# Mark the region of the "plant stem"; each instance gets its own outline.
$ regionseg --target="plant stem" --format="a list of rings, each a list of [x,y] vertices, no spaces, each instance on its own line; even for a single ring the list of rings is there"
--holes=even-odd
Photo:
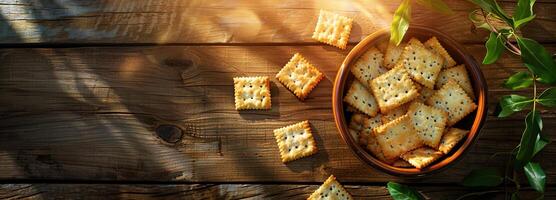
[[[509,51],[517,55],[521,55],[521,52],[519,48],[517,47],[508,39],[504,37],[505,44],[504,45],[508,51]],[[493,24],[489,21],[488,16],[484,11],[485,10],[481,9],[482,14],[485,20],[485,22],[491,29],[491,30],[497,34],[500,34],[499,30],[497,30]],[[512,35],[516,36],[513,33],[516,31],[512,29]]]

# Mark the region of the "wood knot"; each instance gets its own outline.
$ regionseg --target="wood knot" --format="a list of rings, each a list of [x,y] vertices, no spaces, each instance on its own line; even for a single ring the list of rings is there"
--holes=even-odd
[[[169,143],[175,143],[181,140],[182,139],[183,131],[178,127],[174,125],[160,125],[155,129],[156,133],[160,138]]]
[[[164,59],[164,64],[171,67],[189,67],[194,65],[193,61],[188,59],[180,59],[174,58]]]

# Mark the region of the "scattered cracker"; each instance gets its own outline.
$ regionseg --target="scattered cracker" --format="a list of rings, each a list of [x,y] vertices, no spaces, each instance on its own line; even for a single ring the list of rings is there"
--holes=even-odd
[[[386,68],[390,69],[393,68],[398,61],[403,51],[406,44],[404,43],[401,44],[397,46],[396,45],[389,42],[386,50],[384,54],[383,66]]]
[[[392,163],[392,166],[403,168],[410,168],[415,167],[408,162],[402,159],[398,159]]]
[[[433,36],[433,37],[428,40],[423,44],[432,51],[442,56],[444,60],[443,67],[446,68],[456,65],[456,61],[454,60],[440,43],[437,39],[437,38]]]
[[[364,119],[362,125],[362,129],[360,130],[359,139],[359,143],[363,145],[365,145],[368,143],[368,139],[372,134],[373,129],[381,125],[382,125],[381,120],[380,121],[381,117],[379,113],[377,116],[373,117],[368,117]]]
[[[355,63],[350,69],[352,73],[355,77],[357,79],[364,85],[368,88],[370,88],[369,84],[371,80],[386,72],[387,70],[381,67],[380,65],[383,59],[383,55],[377,48],[373,47],[365,52]]]
[[[255,109],[271,109],[270,79],[264,75],[259,77],[237,77],[233,78],[234,82],[235,100],[235,104],[236,110]]]
[[[421,141],[427,145],[433,148],[437,148],[439,144],[447,122],[447,115],[444,111],[437,108],[425,105],[419,102],[415,102],[409,106],[408,114],[411,119],[411,123],[413,124],[418,136],[420,137]]]
[[[371,81],[371,88],[376,98],[378,104],[382,113],[386,113],[395,108],[414,99],[419,95],[410,76],[404,68],[400,67],[397,67],[383,74],[376,78]]]
[[[406,114],[408,109],[408,103],[405,104],[400,106],[382,115],[381,120],[383,124],[384,124],[400,117]]]
[[[352,200],[353,198],[336,179],[332,174],[317,190],[312,193],[308,199],[309,200]]]
[[[439,146],[438,149],[445,154],[448,154],[452,149],[452,148],[456,146],[460,140],[464,138],[469,132],[468,130],[464,130],[456,128],[449,128],[444,134],[442,138]]]
[[[422,146],[422,142],[419,138],[412,124],[408,115],[405,115],[401,117],[388,123],[374,129],[374,134],[377,140],[380,145],[386,159],[394,159],[402,154]]]
[[[452,126],[463,118],[477,108],[476,104],[473,101],[459,85],[454,81],[450,79],[441,89],[437,90],[435,94],[429,98],[426,102],[427,104],[441,109],[448,113],[448,121],[447,125]]]
[[[313,137],[309,122],[307,121],[302,121],[302,122],[274,130],[274,135],[278,145],[282,161],[284,163],[298,159],[304,157],[315,154],[317,151],[317,146],[315,141]]]
[[[320,10],[318,21],[313,34],[312,38],[316,40],[330,45],[335,46],[341,49],[345,49],[348,42],[352,26],[353,19],[330,12],[322,10]]]
[[[442,69],[443,59],[440,55],[429,51],[420,41],[414,38],[411,38],[400,57],[396,66],[403,66],[408,72],[411,75],[412,79],[426,87],[433,88],[440,71]]]
[[[473,100],[474,98],[474,94],[473,90],[465,65],[457,65],[459,66],[452,67],[441,71],[435,86],[440,89],[449,79],[452,79],[456,81],[466,92]]]
[[[346,107],[346,111],[356,114],[357,113],[363,113],[352,106],[348,105]]]
[[[304,100],[307,96],[317,84],[321,81],[324,76],[317,68],[312,65],[300,54],[296,53],[291,59],[279,72],[276,77],[280,82],[297,96],[300,100]]]
[[[442,152],[426,147],[422,147],[409,152],[405,153],[400,157],[405,160],[415,167],[420,169],[425,167],[429,165],[435,161],[443,155]]]
[[[378,107],[375,99],[371,93],[369,92],[367,88],[358,81],[354,80],[346,94],[344,98],[344,102],[345,102],[364,113],[370,116],[375,116],[378,112]]]

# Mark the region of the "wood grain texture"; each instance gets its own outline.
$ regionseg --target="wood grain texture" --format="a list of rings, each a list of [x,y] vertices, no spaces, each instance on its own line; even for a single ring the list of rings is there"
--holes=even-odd
[[[188,184],[166,185],[153,185],[137,184],[131,185],[109,184],[4,184],[0,186],[0,198],[9,200],[16,199],[210,199],[244,200],[267,199],[279,199],[304,200],[315,190],[320,186],[318,184],[292,185],[272,185],[250,184]],[[464,188],[460,186],[431,186],[422,185],[413,187],[430,199],[455,199],[461,196],[475,191]],[[344,185],[347,191],[356,199],[391,199],[387,190],[384,186]],[[504,192],[498,192],[477,196],[473,196],[465,199],[504,199]],[[533,199],[539,195],[530,190],[525,190],[519,194],[524,199]],[[545,195],[545,199],[549,199],[556,198],[556,193],[548,189]],[[504,191],[504,188],[495,188],[492,190]]]
[[[319,10],[324,9],[354,18],[355,22],[350,39],[351,44],[357,42],[367,35],[390,24],[393,13],[400,1],[358,0],[341,1],[327,0],[323,1],[311,0],[298,1],[292,0],[251,1],[199,0],[186,1],[180,0],[66,0],[62,1],[42,0],[0,0],[0,43],[20,44],[25,43],[147,43],[151,44],[174,43],[316,43],[311,37],[315,25]],[[464,43],[482,43],[487,33],[470,31],[472,27],[467,14],[476,7],[467,1],[455,0],[447,0],[447,4],[456,12],[452,15],[442,15],[418,5],[413,5],[412,24],[420,24],[439,29]],[[556,15],[553,11],[556,7],[553,1],[538,1],[535,7],[536,19],[524,28],[526,32],[525,36],[544,42],[555,42],[556,24]],[[511,13],[515,5],[515,1],[501,2],[501,6]]]
[[[332,174],[347,182],[357,183],[396,180],[404,182],[420,182],[424,179],[400,180],[365,166],[355,158],[338,135],[331,113],[331,93],[334,76],[347,51],[340,51],[333,47],[319,46],[204,46],[65,48],[61,49],[37,48],[0,49],[0,94],[0,163],[0,179],[9,180],[20,179],[108,180],[147,181],[224,182],[232,181],[253,182],[319,182]],[[300,52],[327,76],[308,97],[305,102],[301,102],[273,78],[271,85],[273,108],[268,111],[239,111],[234,110],[232,77],[252,75],[274,75],[289,59],[294,52]],[[491,153],[509,151],[518,144],[523,127],[524,114],[520,113],[514,117],[499,119],[491,115],[483,130],[479,141],[459,164],[439,174],[426,178],[426,183],[457,183],[472,169],[488,165],[496,167],[504,165],[505,157],[500,156],[488,161]],[[281,163],[272,133],[273,129],[306,119],[311,122],[319,149],[319,154],[285,165]],[[490,89],[489,111],[494,112],[497,98],[511,92],[499,86],[508,75],[524,69],[519,58],[505,55],[497,64],[482,66]],[[556,156],[556,147],[550,144],[538,157],[547,173],[549,183],[554,183],[556,173],[554,164],[547,159]],[[160,138],[156,133],[161,124],[179,127],[183,133],[179,142],[172,143],[174,136]],[[555,111],[542,110],[545,130],[556,129]],[[484,54],[484,47],[480,45],[466,45],[479,61]],[[549,50],[554,51],[556,46],[549,45]]]

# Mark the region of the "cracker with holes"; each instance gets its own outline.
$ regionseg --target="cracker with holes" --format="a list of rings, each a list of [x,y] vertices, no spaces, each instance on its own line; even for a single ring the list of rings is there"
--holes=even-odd
[[[440,71],[441,71],[444,60],[441,56],[428,50],[420,41],[414,38],[411,38],[400,57],[396,66],[401,66],[405,68],[411,76],[412,79],[426,87],[430,88],[434,88],[435,83]]]
[[[448,154],[452,149],[454,147],[470,132],[466,130],[455,128],[450,128],[443,135],[439,145],[438,150],[444,153],[444,154]]]
[[[293,93],[301,100],[304,100],[317,84],[321,81],[324,76],[318,69],[311,64],[300,54],[296,53],[290,60],[278,73],[276,77],[281,83]]]
[[[448,113],[448,118],[447,125],[451,126],[455,124],[473,111],[478,107],[458,83],[450,79],[442,88],[436,91],[431,97],[427,99],[426,104],[440,109]]]
[[[382,123],[387,123],[404,115],[407,113],[408,109],[409,106],[406,104],[410,104],[408,103],[405,104],[400,106],[382,115],[381,120]]]
[[[353,198],[343,187],[336,179],[332,174],[320,187],[309,196],[308,200],[352,200]]]
[[[364,85],[368,88],[370,88],[369,84],[371,80],[377,77],[387,71],[387,70],[380,66],[383,58],[383,55],[377,48],[373,47],[366,51],[355,63],[350,69],[351,73]]]
[[[442,56],[444,60],[443,65],[444,68],[452,67],[452,66],[456,65],[456,61],[454,60],[440,43],[437,39],[437,38],[433,36],[433,37],[426,41],[424,44],[428,49]]]
[[[435,86],[440,89],[447,81],[451,79],[458,83],[467,94],[473,99],[474,99],[474,94],[470,79],[467,71],[464,65],[457,65],[459,66],[452,67],[441,71]]]
[[[377,102],[382,113],[386,113],[392,110],[397,107],[402,105],[414,99],[419,95],[415,86],[409,75],[406,70],[402,67],[397,67],[389,71],[372,80],[370,85]]]
[[[433,148],[437,148],[439,144],[446,125],[448,116],[445,111],[439,109],[434,107],[425,105],[419,102],[414,102],[409,106],[408,114],[415,129],[421,141],[427,145]]]
[[[313,137],[309,122],[307,121],[302,121],[302,122],[281,128],[274,130],[274,134],[279,150],[281,157],[282,162],[284,163],[315,154],[317,151],[317,146],[315,141]]]
[[[423,144],[419,137],[416,133],[416,131],[411,123],[410,117],[407,114],[399,118],[374,129],[374,134],[383,152],[386,159],[394,159],[402,154],[417,148],[421,147]]]
[[[384,56],[383,65],[384,67],[390,69],[394,67],[398,61],[404,49],[405,45],[405,43],[402,43],[396,46],[396,45],[389,42]]]
[[[271,109],[270,79],[267,76],[260,76],[258,77],[239,77],[233,78],[234,82],[234,86],[235,106],[236,110],[257,109]]]
[[[435,93],[435,90],[433,89],[428,88],[420,85],[421,84],[416,84],[416,87],[420,95],[419,96],[416,100],[417,101],[424,102],[431,96]]]
[[[417,168],[421,169],[429,165],[438,159],[443,156],[443,153],[438,151],[437,150],[426,147],[422,147],[406,153],[400,156],[401,158]]]
[[[358,81],[354,80],[346,94],[343,100],[350,105],[362,112],[370,116],[375,116],[378,112],[378,106],[376,100],[366,87]]]
[[[394,159],[388,159],[385,157],[381,147],[378,142],[376,136],[372,135],[374,134],[369,134],[367,138],[365,148],[369,151],[378,159],[388,164],[393,163],[394,161]]]
[[[369,137],[373,135],[372,134],[373,129],[381,125],[382,125],[381,120],[380,121],[381,117],[379,113],[377,116],[368,118],[370,117],[364,119],[362,125],[362,129],[360,130],[359,137],[359,143],[363,145],[366,145]]]
[[[353,21],[353,19],[333,13],[328,11],[320,10],[320,12],[316,26],[312,36],[312,38],[318,41],[337,47],[341,49],[345,49],[347,44],[348,43]]]

